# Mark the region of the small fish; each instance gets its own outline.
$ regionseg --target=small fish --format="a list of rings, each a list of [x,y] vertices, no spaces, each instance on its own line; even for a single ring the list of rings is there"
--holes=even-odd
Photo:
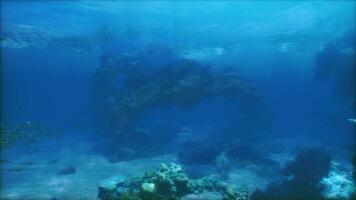
[[[46,163],[48,164],[54,164],[58,162],[60,160],[51,160]]]
[[[24,168],[10,168],[6,171],[11,172],[19,172],[24,170]]]
[[[356,119],[350,118],[347,120],[354,123],[356,123]]]
[[[35,162],[31,161],[23,161],[18,164],[23,165],[32,165],[37,164]]]

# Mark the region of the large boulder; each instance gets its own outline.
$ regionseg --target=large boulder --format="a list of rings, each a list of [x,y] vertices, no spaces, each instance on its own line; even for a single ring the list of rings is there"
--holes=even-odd
[[[283,171],[287,175],[286,180],[276,183],[270,185],[266,191],[255,191],[251,197],[252,200],[265,200],[294,199],[317,200],[324,199],[322,193],[322,188],[319,183],[323,177],[327,176],[329,172],[331,164],[331,159],[329,155],[324,151],[320,149],[308,149],[303,152],[299,153],[294,160],[288,163],[287,164]]]

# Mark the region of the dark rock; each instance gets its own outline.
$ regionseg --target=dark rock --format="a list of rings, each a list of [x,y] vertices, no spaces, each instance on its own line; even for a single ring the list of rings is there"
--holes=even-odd
[[[259,190],[253,193],[250,200],[286,200],[290,199],[313,200],[319,200],[324,199],[321,193],[322,188],[319,185],[319,181],[328,174],[331,164],[331,158],[323,150],[319,149],[309,149],[297,155],[295,159],[287,164],[283,171],[286,175],[290,175],[292,178],[283,181],[279,183],[274,183],[269,185],[268,189],[264,192]]]
[[[297,155],[294,161],[287,163],[286,168],[285,166],[284,173],[287,175],[293,175],[295,179],[301,182],[315,184],[321,179],[327,175],[330,169],[331,165],[331,160],[330,156],[320,149],[309,149]]]

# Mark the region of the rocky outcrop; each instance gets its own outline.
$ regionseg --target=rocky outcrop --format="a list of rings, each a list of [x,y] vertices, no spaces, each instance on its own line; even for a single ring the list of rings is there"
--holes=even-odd
[[[216,179],[211,178],[193,179],[189,179],[180,166],[173,163],[167,165],[162,163],[159,168],[152,171],[148,171],[141,177],[118,181],[114,185],[111,178],[110,184],[102,184],[99,188],[98,198],[102,200],[122,200],[126,199],[135,200],[155,200],[182,199],[186,200],[201,199],[208,200],[206,199],[223,200],[242,200],[247,199],[247,193],[240,191],[241,192],[234,191],[228,187],[228,186]]]

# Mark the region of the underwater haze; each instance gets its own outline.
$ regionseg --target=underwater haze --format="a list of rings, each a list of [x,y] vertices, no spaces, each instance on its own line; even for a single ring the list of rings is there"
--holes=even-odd
[[[0,28],[1,68],[1,130],[0,134],[1,168],[0,199],[9,200],[233,200],[299,200],[356,199],[355,183],[356,179],[356,62],[356,1],[114,1],[85,0],[61,1],[16,1],[4,0],[0,2],[1,18]]]

